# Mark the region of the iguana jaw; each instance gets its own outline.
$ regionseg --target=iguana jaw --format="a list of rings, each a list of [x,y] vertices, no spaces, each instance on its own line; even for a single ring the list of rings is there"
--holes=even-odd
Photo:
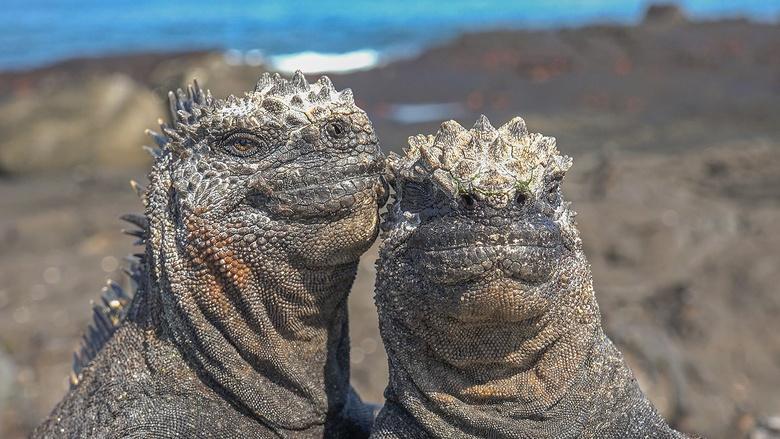
[[[445,250],[400,250],[392,256],[385,254],[382,267],[393,267],[392,272],[406,273],[401,280],[389,282],[386,288],[384,275],[382,289],[405,292],[397,295],[393,305],[401,309],[395,317],[416,338],[424,340],[431,353],[441,361],[459,368],[480,368],[490,365],[501,368],[523,368],[527,359],[517,352],[527,351],[527,343],[536,343],[537,349],[544,347],[535,338],[548,322],[559,317],[555,313],[557,303],[578,298],[580,293],[576,289],[569,291],[569,279],[565,273],[581,270],[587,263],[580,252],[569,252],[562,244],[554,247],[520,246],[459,247]],[[382,298],[393,294],[382,292]]]
[[[506,277],[530,286],[537,285],[549,280],[565,252],[564,245],[549,246],[514,244],[493,245],[475,244],[470,246],[440,249],[411,249],[406,253],[409,258],[417,262],[413,264],[419,277],[439,286],[474,284],[479,284],[488,280]]]

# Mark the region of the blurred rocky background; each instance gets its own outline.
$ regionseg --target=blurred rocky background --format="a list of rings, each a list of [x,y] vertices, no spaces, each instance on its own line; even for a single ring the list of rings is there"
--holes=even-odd
[[[557,30],[499,31],[466,34],[412,57],[350,74],[330,75],[338,88],[352,87],[359,104],[370,114],[386,151],[400,151],[409,135],[434,132],[441,120],[452,118],[469,125],[483,112],[497,125],[520,113],[531,130],[557,137],[560,150],[576,160],[563,188],[575,205],[607,331],[624,352],[645,390],[675,427],[710,438],[780,438],[780,152],[780,25],[739,19],[695,22],[673,7],[652,7],[637,26],[595,25]],[[219,52],[164,53],[72,60],[33,70],[0,73],[0,438],[25,437],[65,393],[72,354],[91,317],[90,301],[98,298],[107,277],[122,281],[123,256],[135,251],[120,231],[119,215],[142,209],[127,181],[143,181],[149,161],[139,146],[150,141],[142,133],[166,113],[163,95],[195,78],[218,97],[251,89],[265,67],[237,63]],[[387,372],[372,299],[375,248],[363,260],[351,301],[353,383],[367,400],[381,401]]]

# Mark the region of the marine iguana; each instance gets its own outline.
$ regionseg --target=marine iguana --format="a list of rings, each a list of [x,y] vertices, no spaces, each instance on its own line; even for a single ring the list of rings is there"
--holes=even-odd
[[[169,95],[172,125],[161,122],[162,133],[149,132],[158,145],[147,188],[142,193],[146,215],[125,217],[141,228],[133,233],[140,237],[146,249],[130,272],[138,285],[132,300],[117,287],[110,288],[105,308],[96,308],[96,323],[84,340],[84,349],[76,357],[71,389],[33,437],[367,437],[373,417],[350,386],[346,299],[356,274],[359,256],[366,251],[378,235],[379,207],[387,200],[381,174],[385,163],[374,130],[364,111],[356,106],[349,88],[338,93],[325,75],[311,85],[299,71],[289,80],[264,73],[253,92],[220,101],[196,85]]]
[[[469,131],[454,121],[444,122],[437,134],[411,137],[404,157],[388,156],[388,175],[397,194],[383,223],[383,241],[377,266],[376,303],[378,308],[381,334],[389,357],[390,381],[385,393],[386,403],[375,423],[372,438],[472,437],[511,438],[676,438],[685,437],[668,426],[642,392],[622,356],[603,332],[590,272],[570,205],[562,199],[560,184],[573,160],[559,154],[553,138],[529,133],[522,118],[517,117],[496,130],[483,115]]]

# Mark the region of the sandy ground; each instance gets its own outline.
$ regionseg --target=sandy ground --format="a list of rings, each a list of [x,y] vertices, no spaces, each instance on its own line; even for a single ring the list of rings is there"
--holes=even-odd
[[[386,150],[398,150],[408,135],[435,131],[438,121],[414,121],[416,104],[436,104],[466,125],[484,112],[498,125],[517,113],[525,117],[531,130],[558,137],[559,150],[576,158],[563,190],[574,201],[607,331],[624,352],[648,394],[675,427],[711,438],[747,438],[780,412],[780,246],[780,110],[780,26],[734,21],[713,23],[654,23],[636,27],[596,26],[582,29],[538,32],[507,31],[468,35],[414,58],[364,72],[332,77],[338,87],[349,86],[372,118]],[[6,121],[24,109],[31,115],[9,124],[0,120],[0,323],[0,438],[24,437],[66,392],[70,357],[90,317],[89,301],[97,298],[106,278],[121,279],[122,256],[132,252],[131,240],[120,234],[119,215],[141,209],[127,182],[145,179],[145,165],[124,166],[84,150],[86,142],[56,143],[57,131],[43,137],[18,137],[31,125],[42,136],[58,116],[35,110],[51,97],[80,108],[88,137],[91,103],[59,94],[106,79],[157,95],[195,75],[218,96],[249,88],[261,69],[228,66],[214,54],[187,54],[174,57],[144,56],[75,61],[39,71],[0,75],[0,113]],[[364,256],[351,301],[353,383],[366,399],[379,401],[387,378],[386,361],[378,334],[372,296],[374,248]],[[95,148],[111,148],[140,140],[110,137],[141,123],[113,106],[114,113]],[[59,166],[50,154],[67,154],[68,164]],[[33,143],[46,140],[52,148],[35,150]]]

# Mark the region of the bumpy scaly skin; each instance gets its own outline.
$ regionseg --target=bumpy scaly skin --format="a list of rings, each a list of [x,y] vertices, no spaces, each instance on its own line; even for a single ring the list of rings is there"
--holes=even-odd
[[[483,115],[470,131],[453,121],[443,123],[436,136],[413,136],[404,157],[390,156],[387,161],[397,196],[384,225],[385,234],[378,263],[376,299],[382,336],[389,356],[390,382],[385,393],[387,400],[376,421],[372,438],[412,437],[601,438],[672,438],[685,437],[669,428],[642,393],[622,357],[602,331],[590,273],[569,203],[562,201],[559,185],[572,160],[559,155],[553,138],[528,133],[524,121],[518,117],[496,130]]]
[[[336,91],[326,76],[312,85],[298,72],[290,81],[265,74],[254,91],[242,97],[217,100],[195,87],[171,96],[172,126],[162,125],[163,134],[151,133],[160,147],[143,197],[147,215],[130,219],[139,225],[147,251],[133,271],[139,287],[122,320],[113,328],[114,312],[98,313],[96,333],[89,338],[73,380],[75,385],[46,422],[35,431],[34,437],[366,437],[370,428],[371,414],[350,387],[346,300],[355,276],[359,256],[372,244],[378,232],[378,206],[384,203],[383,160],[374,131],[365,113],[354,104],[350,90]],[[122,307],[116,296],[107,304]]]

